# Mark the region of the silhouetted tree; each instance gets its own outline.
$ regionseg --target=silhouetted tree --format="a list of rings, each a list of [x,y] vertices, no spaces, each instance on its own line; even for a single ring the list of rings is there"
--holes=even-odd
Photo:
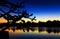
[[[25,18],[31,19],[33,21],[33,20],[36,20],[35,18],[37,17],[34,17],[34,18],[30,18],[30,16],[32,16],[33,14],[29,14],[29,13],[27,13],[27,10],[22,10],[22,11],[20,11],[21,10],[21,8],[24,8],[24,4],[22,2],[19,5],[18,2],[16,4],[13,4],[14,3],[8,2],[7,0],[2,0],[2,1],[0,1],[0,3],[1,5],[0,6],[3,6],[9,8],[9,11],[6,12],[2,8],[0,8],[0,11],[2,11],[4,14],[0,14],[0,17],[2,17],[5,18],[8,21],[8,25],[12,24],[14,26],[14,25],[17,21],[21,20],[23,23],[25,23],[25,20],[22,20],[23,17]],[[18,14],[13,16],[11,15],[11,13]],[[9,26],[3,29],[4,30],[9,27]],[[17,12],[14,11],[17,10]],[[7,5],[7,4],[9,4]],[[18,10],[17,10],[18,9]],[[11,22],[12,21],[12,22]]]
[[[32,16],[33,14],[31,14],[30,15],[27,13],[27,10],[24,10],[19,12],[19,10],[21,10],[21,8],[24,8],[24,6],[22,2],[18,5],[18,3],[14,4],[10,2],[9,2],[7,0],[0,0],[0,6],[6,7],[9,8],[9,11],[6,12],[6,11],[4,11],[5,10],[0,7],[0,11],[2,11],[0,12],[1,14],[0,14],[0,19],[2,17],[5,18],[7,20],[7,24],[3,25],[4,26],[4,28],[2,28],[2,30],[0,31],[0,33],[2,32],[2,34],[4,33],[4,35],[8,35],[5,32],[6,29],[9,28],[12,24],[13,26],[16,25],[16,21],[19,21],[20,19],[23,23],[25,23],[25,21],[21,19],[24,17],[25,18],[33,19],[29,17]],[[0,34],[3,38],[0,38],[0,39],[3,39],[3,38],[5,39],[6,38],[6,39],[9,39],[5,37],[5,38],[4,38],[4,36]],[[11,15],[11,13],[18,14],[13,16]],[[15,29],[13,28],[13,30],[15,32]],[[33,18],[34,21],[35,17]],[[17,12],[14,11],[17,10]],[[1,12],[3,12],[3,14]],[[11,21],[13,21],[11,22]],[[28,29],[27,30],[28,31]],[[18,10],[17,9],[18,9]],[[22,25],[22,24],[21,25]],[[24,30],[23,31],[24,31]],[[9,37],[9,36],[8,37]]]

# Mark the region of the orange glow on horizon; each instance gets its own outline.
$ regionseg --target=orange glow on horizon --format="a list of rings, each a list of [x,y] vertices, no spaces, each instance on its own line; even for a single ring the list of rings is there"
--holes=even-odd
[[[0,23],[7,23],[7,20],[3,18],[0,18]]]
[[[38,19],[35,21],[36,20],[32,21],[30,19],[24,18],[22,18],[26,21],[24,22],[31,21],[29,22],[34,22],[38,23],[39,21],[43,22],[47,22],[49,19],[44,18],[46,19]],[[1,19],[0,17],[0,23],[7,23],[7,20],[2,17]],[[55,20],[53,19],[60,21],[60,19],[58,18],[50,18],[51,21]],[[20,23],[22,21],[18,21],[15,23]]]

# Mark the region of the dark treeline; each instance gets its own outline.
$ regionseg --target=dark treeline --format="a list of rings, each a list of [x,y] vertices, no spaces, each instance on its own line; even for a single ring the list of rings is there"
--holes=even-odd
[[[12,24],[4,23],[0,24],[0,28],[3,28],[7,26],[12,27],[14,27],[12,29],[14,33],[16,27],[16,30],[21,29],[23,29],[23,32],[25,32],[25,27],[28,33],[29,31],[29,29],[33,31],[33,33],[35,29],[34,28],[34,27],[38,27],[38,32],[39,32],[43,31],[43,27],[46,27],[46,31],[49,33],[54,32],[55,33],[59,33],[60,31],[60,21],[57,21],[56,20],[52,21],[42,22],[39,21],[38,23],[32,22],[29,21],[25,23],[26,22],[22,23],[21,22],[19,23],[10,23]],[[9,28],[8,27],[8,29],[9,29]]]
[[[4,26],[10,26],[14,27],[12,26],[21,27],[60,27],[60,21],[57,21],[56,20],[52,21],[42,22],[39,21],[38,23],[32,22],[29,21],[25,23],[26,22],[22,23],[21,22],[19,23],[10,23],[12,24],[4,23],[0,24],[0,28]]]

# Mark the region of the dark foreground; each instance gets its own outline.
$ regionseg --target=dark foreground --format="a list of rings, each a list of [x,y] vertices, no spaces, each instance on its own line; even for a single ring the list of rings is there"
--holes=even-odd
[[[0,39],[9,39],[9,32],[7,31],[0,31]]]

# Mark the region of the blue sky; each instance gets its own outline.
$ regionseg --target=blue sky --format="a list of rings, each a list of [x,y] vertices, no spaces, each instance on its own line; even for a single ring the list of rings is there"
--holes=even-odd
[[[60,0],[28,0],[30,1],[26,0],[26,7],[28,11],[34,14],[37,18],[37,19],[42,20],[59,20],[60,16]]]
[[[19,1],[19,2],[22,1],[24,1],[26,6],[25,6],[24,10],[25,9],[29,12],[27,13],[31,13],[29,14],[33,13],[33,16],[36,16],[36,19],[43,21],[52,20],[60,20],[60,0],[20,0],[20,1],[19,0],[8,0],[9,2],[16,3],[18,1]]]

